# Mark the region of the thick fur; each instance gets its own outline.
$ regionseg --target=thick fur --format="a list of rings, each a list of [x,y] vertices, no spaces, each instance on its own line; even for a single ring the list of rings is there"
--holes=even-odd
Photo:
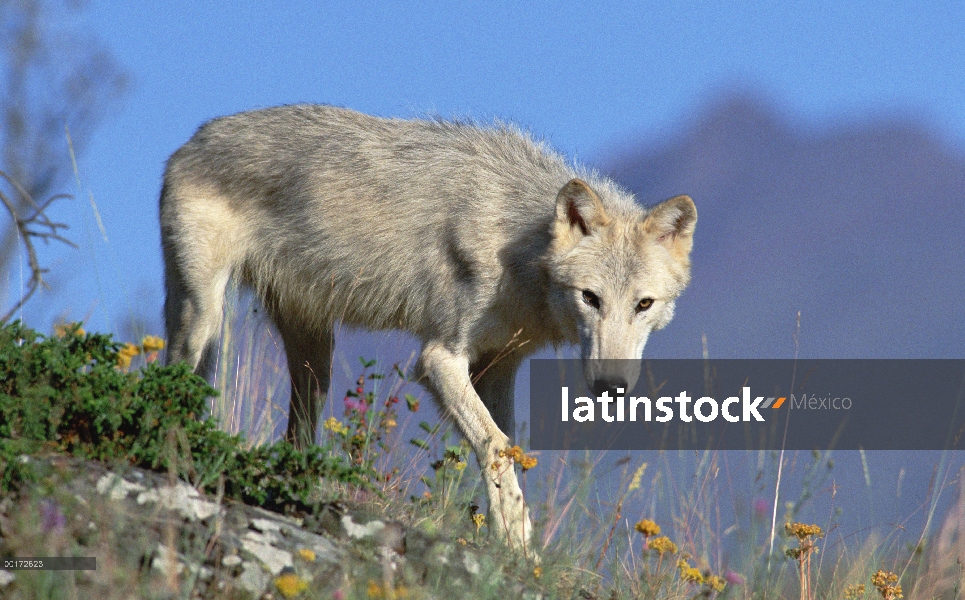
[[[212,120],[169,159],[159,205],[167,291],[165,308],[170,362],[185,360],[207,375],[221,322],[226,284],[232,276],[253,289],[281,332],[293,383],[287,436],[300,448],[314,442],[317,422],[328,392],[335,323],[377,330],[398,329],[413,333],[423,344],[419,367],[425,384],[474,448],[489,491],[490,523],[513,546],[525,546],[532,528],[513,468],[492,469],[513,433],[513,380],[522,358],[547,344],[579,344],[589,382],[625,384],[637,375],[602,373],[594,359],[640,357],[650,331],[666,325],[689,278],[689,256],[697,213],[689,197],[676,197],[647,211],[613,182],[572,165],[516,128],[430,120],[382,119],[331,106],[297,105],[247,112]]]

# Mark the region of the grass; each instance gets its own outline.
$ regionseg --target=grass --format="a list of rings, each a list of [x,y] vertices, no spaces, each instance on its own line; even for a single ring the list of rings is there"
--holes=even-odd
[[[105,564],[94,573],[18,573],[16,592],[23,597],[68,597],[80,590],[97,590],[103,598],[189,596],[195,581],[188,572],[172,583],[141,562],[149,542],[140,516],[119,514],[108,502],[86,502],[71,495],[57,474],[21,456],[58,454],[153,468],[183,479],[206,493],[304,517],[309,527],[317,506],[334,499],[350,502],[383,519],[399,521],[411,530],[448,539],[483,556],[473,598],[503,597],[517,584],[550,598],[961,598],[965,550],[965,500],[960,473],[958,500],[930,534],[908,548],[896,536],[841,534],[834,509],[818,524],[805,521],[817,496],[825,495],[833,464],[825,454],[789,457],[784,469],[802,472],[799,496],[781,506],[773,553],[770,541],[777,454],[761,453],[755,482],[730,481],[729,454],[718,452],[656,454],[650,463],[629,455],[614,461],[602,453],[556,453],[532,456],[512,449],[523,487],[533,511],[540,563],[526,562],[489,539],[479,473],[468,447],[444,423],[421,419],[422,402],[404,367],[360,360],[354,387],[329,407],[319,447],[300,454],[284,443],[268,443],[277,423],[267,417],[272,409],[238,409],[214,402],[223,422],[254,427],[253,440],[219,430],[215,419],[198,420],[214,391],[183,367],[159,367],[154,360],[162,342],[153,337],[125,345],[69,325],[48,338],[16,322],[0,328],[0,509],[4,556],[53,555],[93,551]],[[461,597],[467,592],[441,570],[423,576],[404,570],[387,574],[376,556],[361,560],[335,592],[343,598],[400,597]],[[201,556],[214,532],[166,533],[168,546],[183,556]],[[325,597],[292,581],[296,597]]]

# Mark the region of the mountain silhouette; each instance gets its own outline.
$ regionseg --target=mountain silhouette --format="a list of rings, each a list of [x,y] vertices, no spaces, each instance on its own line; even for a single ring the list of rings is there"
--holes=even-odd
[[[643,144],[612,155],[602,169],[648,204],[685,192],[695,199],[699,215],[693,254],[693,281],[678,303],[677,315],[667,330],[653,335],[644,355],[656,357],[700,357],[704,334],[711,357],[781,358],[794,356],[796,314],[801,313],[798,347],[802,358],[965,358],[965,156],[914,120],[861,120],[818,131],[800,127],[758,98],[744,93],[728,95],[694,118],[677,137],[658,147]]]

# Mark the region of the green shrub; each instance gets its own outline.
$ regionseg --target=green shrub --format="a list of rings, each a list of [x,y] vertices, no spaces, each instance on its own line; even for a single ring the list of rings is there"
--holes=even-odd
[[[151,363],[138,372],[127,373],[123,348],[108,335],[87,334],[77,325],[63,329],[58,336],[46,337],[16,321],[0,327],[0,489],[7,492],[33,477],[31,463],[19,457],[46,451],[105,461],[120,461],[145,468],[171,470],[200,488],[213,492],[222,481],[225,496],[278,511],[311,510],[311,496],[322,477],[370,488],[375,473],[369,465],[353,465],[344,457],[316,447],[301,453],[284,441],[246,451],[242,438],[218,430],[214,420],[201,418],[206,412],[206,401],[217,392],[184,364],[165,366]]]

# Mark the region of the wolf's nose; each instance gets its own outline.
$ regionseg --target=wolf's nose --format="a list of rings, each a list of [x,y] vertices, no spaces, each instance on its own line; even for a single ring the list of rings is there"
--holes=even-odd
[[[627,392],[628,384],[626,379],[621,376],[605,376],[596,379],[593,383],[593,392],[598,396],[602,396],[603,392],[608,392],[610,397],[615,397]],[[622,391],[618,393],[617,388],[620,388]]]

